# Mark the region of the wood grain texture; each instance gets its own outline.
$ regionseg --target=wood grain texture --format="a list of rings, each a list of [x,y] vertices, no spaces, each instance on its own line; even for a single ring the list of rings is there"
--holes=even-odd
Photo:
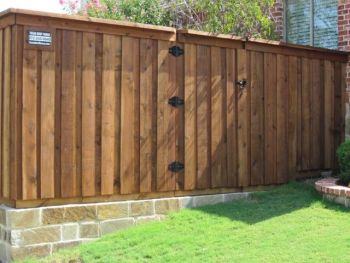
[[[311,85],[310,64],[310,60],[303,58],[302,61],[302,88],[301,92],[302,114],[302,118],[301,122],[302,128],[302,136],[301,140],[302,144],[302,170],[307,170],[311,168],[310,162],[311,162],[311,131],[311,104],[312,100],[311,93]]]
[[[119,175],[119,148],[117,148],[117,142],[120,139],[117,136],[120,125],[119,126],[120,118],[120,111],[116,111],[118,107],[117,98],[120,94],[121,53],[121,38],[109,35],[105,35],[103,41],[103,75],[102,98],[102,135],[101,170],[102,168],[101,177],[102,182],[101,189],[102,195],[110,195],[114,193],[115,179],[118,173]]]
[[[227,66],[226,75],[226,112],[227,134],[227,186],[230,187],[237,186],[238,182],[238,175],[237,142],[237,89],[235,81],[236,81],[236,50],[232,49],[226,49],[226,68]]]
[[[37,51],[28,50],[23,53],[23,118],[22,122],[23,130],[22,137],[23,135],[23,150],[22,148],[23,160],[23,200],[37,199],[37,182],[38,178],[37,155],[37,127],[38,123],[37,114],[37,87],[38,83],[37,74]]]
[[[136,191],[135,179],[136,175],[135,172],[137,168],[136,165],[136,157],[138,154],[136,151],[137,138],[136,121],[137,103],[138,105],[137,96],[138,86],[137,79],[135,79],[135,71],[139,70],[138,65],[134,63],[135,59],[138,59],[139,45],[139,41],[140,40],[128,37],[122,37],[122,44],[123,51],[122,56],[122,73],[121,96],[121,171],[121,194],[128,194]]]
[[[226,129],[226,122],[225,113],[226,105],[225,101],[226,95],[226,71],[224,66],[226,63],[226,57],[225,50],[217,47],[212,47],[211,50],[211,184],[213,188],[220,187],[225,185],[224,178],[227,178],[226,173],[227,166],[226,165],[226,143],[225,139]]]
[[[197,130],[196,134],[197,138],[197,189],[205,189],[210,187],[211,164],[210,137],[210,94],[211,80],[210,75],[211,65],[210,48],[206,46],[197,46],[197,65],[196,63],[197,71],[197,124]]]
[[[332,168],[335,160],[334,155],[334,139],[333,135],[334,125],[334,100],[333,100],[335,92],[334,81],[334,63],[329,61],[325,61],[324,74],[324,95],[325,93],[324,100],[324,108],[325,106],[324,115],[324,130],[325,134],[324,145],[325,145],[324,152],[324,168],[327,169]]]
[[[238,112],[238,124],[237,129],[238,143],[238,186],[248,186],[250,183],[250,92],[250,88],[251,84],[248,79],[248,62],[250,63],[247,51],[243,50],[237,50],[237,80],[247,80],[247,86],[244,88],[236,87],[239,89],[237,102]]]
[[[61,92],[61,130],[60,134],[61,142],[61,162],[61,197],[74,197],[77,191],[76,186],[76,135],[75,131],[76,123],[76,86],[75,79],[76,49],[77,51],[76,42],[76,32],[72,31],[62,31],[62,69]]]
[[[41,94],[41,142],[41,155],[40,153],[41,160],[40,165],[41,163],[41,198],[54,198],[54,152],[55,154],[54,144],[55,128],[54,130],[55,98],[55,54],[52,52],[44,51],[42,55],[42,62],[41,85],[42,89]]]
[[[323,144],[320,143],[322,139],[321,128],[321,123],[322,125],[321,119],[322,103],[319,102],[323,100],[321,86],[321,65],[320,60],[311,60],[311,95],[312,99],[311,104],[311,117],[312,115],[311,124],[311,151],[310,155],[311,155],[310,165],[312,170],[322,169],[321,160],[321,155],[323,150],[322,147]]]
[[[96,145],[95,141],[96,135],[96,88],[95,84],[96,78],[95,74],[96,72],[95,63],[96,41],[95,34],[89,33],[83,33],[82,78],[82,192],[83,196],[94,196],[96,192],[95,186],[96,174]]]
[[[10,101],[11,79],[11,36],[11,28],[7,26],[4,30],[4,41],[3,39],[4,50],[3,57],[4,55],[3,66],[3,111],[2,140],[2,191],[3,197],[8,198],[10,197],[10,121]]]
[[[277,87],[277,60],[276,55],[265,53],[264,56],[264,94],[265,102],[264,109],[265,134],[264,132],[265,140],[264,150],[265,160],[265,179],[264,183],[267,185],[271,184],[275,184],[277,181],[277,165],[276,167],[277,159],[277,150],[276,146],[277,132]]]
[[[277,183],[283,183],[287,182],[288,178],[288,57],[281,55],[277,55]]]
[[[295,177],[297,168],[297,148],[298,126],[298,86],[297,79],[298,81],[297,72],[298,63],[297,57],[291,56],[288,60],[288,120],[288,177],[293,179]]]
[[[197,87],[196,83],[197,79],[197,70],[196,59],[197,61],[196,45],[190,44],[185,44],[185,88],[185,97],[184,95],[185,103],[185,169],[185,173],[184,190],[192,190],[196,188],[197,160],[197,133],[196,129],[197,119]]]
[[[157,125],[157,191],[167,191],[174,190],[176,186],[175,185],[176,174],[169,171],[168,166],[171,163],[175,161],[176,153],[176,135],[174,126],[176,118],[176,108],[174,108],[168,104],[169,98],[176,95],[176,85],[175,76],[170,77],[176,68],[176,58],[170,55],[169,52],[170,43],[163,41],[158,41],[158,84],[157,115],[158,122]]]
[[[255,52],[251,52],[251,75],[250,79],[251,85],[251,100],[250,104],[251,110],[251,114],[250,118],[251,124],[251,160],[250,164],[251,168],[251,176],[250,185],[260,185],[264,183],[264,115],[264,60],[263,53]]]
[[[153,69],[154,65],[152,60],[154,55],[156,52],[152,40],[141,39],[140,46],[140,81],[141,85],[140,94],[140,192],[144,193],[152,191],[152,119],[156,117],[152,115],[153,111],[154,103],[152,99],[153,93]]]

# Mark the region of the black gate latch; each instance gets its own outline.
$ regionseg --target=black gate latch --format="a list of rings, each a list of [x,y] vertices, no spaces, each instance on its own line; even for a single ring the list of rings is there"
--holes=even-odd
[[[181,98],[177,96],[173,96],[175,97],[170,98],[168,102],[171,106],[176,107],[178,107],[184,105],[184,99]]]
[[[176,161],[168,165],[169,172],[170,171],[176,173],[177,173],[183,170],[184,168],[184,164],[178,161]]]
[[[176,57],[178,57],[182,55],[184,55],[184,50],[182,49],[178,46],[174,46],[170,48],[169,49],[169,53]]]
[[[243,79],[244,80],[240,80],[235,83],[240,86],[240,89],[244,89],[245,88],[247,84],[247,80]]]

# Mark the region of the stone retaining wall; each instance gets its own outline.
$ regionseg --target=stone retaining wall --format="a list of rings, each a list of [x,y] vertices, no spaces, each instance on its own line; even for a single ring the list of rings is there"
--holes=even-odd
[[[15,260],[22,259],[29,256],[36,257],[41,257],[49,255],[61,248],[66,248],[78,245],[84,242],[96,239],[106,234],[138,224],[155,220],[160,220],[167,214],[185,208],[190,208],[248,198],[250,193],[229,193],[222,194],[188,197],[178,197],[161,199],[113,202],[109,203],[89,204],[72,205],[26,209],[14,209],[3,206],[0,206],[0,262],[8,262]]]

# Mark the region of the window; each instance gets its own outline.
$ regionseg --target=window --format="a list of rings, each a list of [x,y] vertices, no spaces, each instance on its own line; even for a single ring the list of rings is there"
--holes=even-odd
[[[286,30],[285,35],[287,42],[305,45],[334,49],[338,49],[338,0],[286,0]]]

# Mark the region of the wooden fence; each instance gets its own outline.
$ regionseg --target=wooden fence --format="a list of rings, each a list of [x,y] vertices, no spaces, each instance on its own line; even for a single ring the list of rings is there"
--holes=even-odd
[[[281,184],[291,179],[309,176],[313,172],[336,167],[335,150],[344,139],[344,97],[347,53],[262,41],[246,41],[230,36],[190,31],[179,31],[169,28],[9,9],[0,16],[0,84],[1,131],[0,150],[0,195],[3,203],[18,207],[62,203],[155,197],[241,190],[245,187]],[[169,102],[183,104],[174,107]],[[175,54],[168,52],[173,46]]]

